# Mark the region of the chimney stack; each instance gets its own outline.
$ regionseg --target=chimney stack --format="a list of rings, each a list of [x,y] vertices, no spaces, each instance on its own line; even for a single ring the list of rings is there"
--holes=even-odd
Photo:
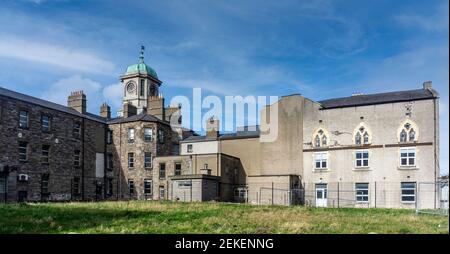
[[[126,103],[124,104],[123,113],[123,117],[126,118],[137,114],[137,108],[130,103]]]
[[[206,123],[206,136],[210,138],[218,138],[219,134],[219,121],[218,119],[214,119],[214,117],[211,117]]]
[[[166,120],[165,117],[164,99],[161,93],[157,96],[150,96],[148,97],[147,106],[147,114],[153,115],[159,119],[164,120],[162,121]]]
[[[103,103],[100,108],[100,116],[105,117],[103,118],[110,119],[111,117],[111,113],[110,106],[105,103]]]
[[[68,107],[72,108],[83,114],[87,113],[86,112],[86,103],[87,105],[86,96],[81,89],[81,91],[72,91],[68,98]]]
[[[427,89],[428,90],[432,89],[432,81],[425,81],[423,84],[423,89]]]

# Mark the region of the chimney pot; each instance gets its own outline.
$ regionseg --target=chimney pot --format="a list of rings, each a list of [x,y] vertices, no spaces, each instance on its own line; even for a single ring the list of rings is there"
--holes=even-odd
[[[423,84],[423,89],[429,89],[427,90],[432,89],[432,81],[425,81]]]

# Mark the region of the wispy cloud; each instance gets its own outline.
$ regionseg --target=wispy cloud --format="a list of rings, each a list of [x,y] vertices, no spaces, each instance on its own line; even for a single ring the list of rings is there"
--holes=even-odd
[[[114,71],[115,65],[109,61],[101,58],[91,53],[79,49],[44,43],[35,42],[22,39],[17,39],[9,37],[4,37],[0,39],[0,57],[8,58],[12,58],[44,64],[51,65],[63,68],[91,73],[110,73]]]
[[[445,0],[440,3],[441,4],[436,7],[432,13],[428,15],[420,14],[415,12],[411,12],[400,14],[394,17],[395,20],[401,24],[414,28],[420,28],[428,31],[435,32],[448,32],[449,28],[449,1]]]

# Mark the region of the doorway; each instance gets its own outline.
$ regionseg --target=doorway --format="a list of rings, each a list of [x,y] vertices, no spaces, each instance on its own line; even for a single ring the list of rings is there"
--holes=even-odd
[[[321,183],[320,184],[316,184],[316,192],[315,190],[316,196],[316,207],[327,207],[327,184]]]

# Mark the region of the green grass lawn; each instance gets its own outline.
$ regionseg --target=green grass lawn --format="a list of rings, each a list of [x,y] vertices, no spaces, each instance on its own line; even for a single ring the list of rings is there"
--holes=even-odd
[[[13,204],[0,205],[0,233],[448,233],[448,217],[433,215],[416,215],[413,210],[381,209],[321,208],[271,206],[258,206],[220,203],[183,203],[148,201],[118,202]]]

